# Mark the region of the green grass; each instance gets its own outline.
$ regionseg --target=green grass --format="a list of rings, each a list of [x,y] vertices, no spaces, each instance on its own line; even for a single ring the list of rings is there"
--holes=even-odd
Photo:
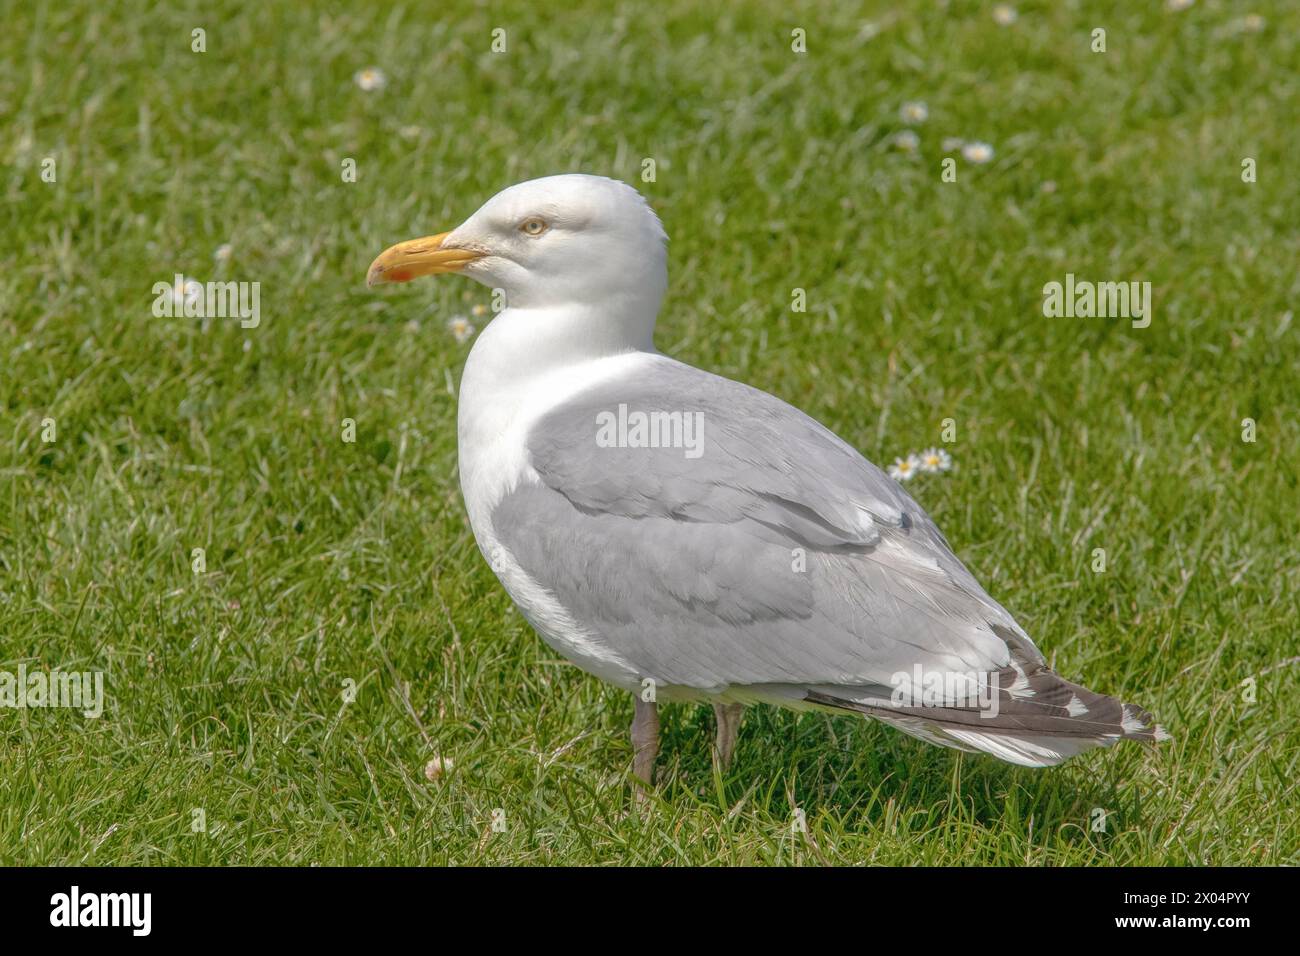
[[[0,191],[0,667],[106,670],[106,714],[0,709],[0,863],[1269,864],[1300,861],[1297,416],[1297,136],[1300,12],[1290,2],[1201,2],[1178,14],[1160,4],[1023,2],[1013,27],[998,26],[982,3],[759,5],[569,3],[551,13],[530,4],[4,3],[0,41]],[[874,723],[751,710],[731,770],[713,773],[705,708],[666,707],[659,801],[638,815],[628,787],[630,698],[558,659],[531,633],[477,553],[461,506],[455,466],[455,384],[467,351],[443,327],[489,293],[455,277],[372,294],[362,282],[369,259],[391,242],[452,227],[504,185],[562,170],[596,172],[638,183],[669,228],[671,285],[657,339],[664,352],[776,393],[819,418],[879,463],[937,442],[942,419],[956,420],[955,471],[910,485],[963,558],[1066,676],[1149,707],[1177,738],[1156,751],[1128,744],[1040,772],[929,747]],[[261,282],[261,326],[153,317],[151,286],[176,274]],[[1069,272],[1093,280],[1151,280],[1155,321],[1043,318],[1041,288]],[[943,137],[987,140],[996,158],[940,182]],[[891,145],[906,100],[929,104],[915,155]],[[358,90],[353,74],[373,64],[389,77],[383,93]],[[437,754],[455,769],[431,783],[423,768]],[[1094,26],[1108,29],[1106,54],[1087,48]],[[1233,26],[1252,10],[1266,19],[1260,33]],[[807,30],[808,54],[791,53],[791,28]],[[507,29],[507,53],[488,51],[494,26]],[[790,312],[792,288],[807,289],[808,312]],[[791,833],[792,808],[805,811],[809,836]],[[1258,183],[1240,181],[1245,156],[1258,160]],[[207,30],[207,53],[190,52],[192,28]],[[41,182],[44,157],[57,158],[57,183]],[[1093,807],[1110,812],[1105,833],[1090,829]],[[644,157],[657,160],[656,182],[639,182]],[[206,574],[191,573],[194,547],[206,548]],[[356,419],[357,442],[340,441],[342,419]],[[1244,417],[1258,421],[1258,441],[1241,441]],[[1107,572],[1092,573],[1093,549],[1107,550]],[[358,161],[357,183],[339,176],[346,157]],[[206,811],[207,833],[190,832],[194,809]]]

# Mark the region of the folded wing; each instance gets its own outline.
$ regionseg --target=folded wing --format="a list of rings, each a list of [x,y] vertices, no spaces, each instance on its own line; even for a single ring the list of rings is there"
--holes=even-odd
[[[896,483],[820,424],[778,398],[659,356],[638,377],[595,386],[542,416],[529,433],[526,448],[538,481],[523,483],[501,501],[492,516],[495,533],[526,571],[588,628],[657,682],[711,691],[727,686],[776,683],[889,686],[892,675],[914,668],[984,672],[1009,665],[1011,652],[994,626],[1021,639],[1030,654],[1042,660],[1007,612],[988,596],[952,553],[930,518]],[[622,443],[609,443],[609,422],[628,423]]]

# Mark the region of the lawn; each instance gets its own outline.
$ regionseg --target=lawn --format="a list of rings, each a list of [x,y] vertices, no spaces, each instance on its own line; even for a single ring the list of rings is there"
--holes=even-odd
[[[1300,9],[1288,2],[1017,3],[1014,23],[982,3],[749,4],[563,4],[11,2],[2,3],[0,118],[0,671],[103,671],[105,712],[0,707],[0,864],[1275,864],[1300,862],[1300,519],[1298,398]],[[1155,750],[1130,743],[1039,772],[930,747],[873,722],[769,710],[748,713],[732,767],[713,770],[707,708],[667,706],[657,800],[638,813],[629,787],[631,698],[557,658],[522,621],[475,547],[461,503],[456,467],[456,384],[471,343],[449,333],[449,320],[488,321],[491,292],[459,277],[367,291],[365,268],[390,243],[451,228],[507,184],[566,170],[621,177],[645,192],[669,230],[670,289],[656,339],[663,352],[775,393],[820,419],[878,464],[941,443],[955,467],[908,484],[988,591],[1012,611],[1063,675],[1149,708],[1176,738]],[[260,322],[155,316],[153,286],[176,276],[260,283]],[[1045,317],[1043,287],[1067,278],[1151,282],[1152,319]]]

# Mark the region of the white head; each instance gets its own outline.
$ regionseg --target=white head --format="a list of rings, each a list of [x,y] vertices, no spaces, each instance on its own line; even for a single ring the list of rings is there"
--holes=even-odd
[[[591,312],[651,331],[666,285],[666,236],[658,218],[635,189],[621,182],[598,176],[568,173],[515,184],[494,196],[459,227],[447,233],[397,244],[374,259],[367,277],[368,285],[407,281],[426,274],[462,273],[490,287],[503,289],[508,309]]]

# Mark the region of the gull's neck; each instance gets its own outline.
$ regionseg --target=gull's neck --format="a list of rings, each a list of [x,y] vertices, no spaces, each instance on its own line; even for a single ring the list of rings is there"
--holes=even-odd
[[[507,309],[494,318],[477,338],[466,366],[465,381],[473,378],[503,386],[587,361],[633,351],[653,352],[654,313],[643,310],[632,311],[613,304],[603,304],[599,306],[573,305]]]
[[[573,305],[538,308],[509,308],[494,318],[476,339],[462,376],[458,407],[458,445],[462,485],[473,521],[480,506],[488,505],[525,469],[522,446],[529,427],[540,415],[583,389],[614,376],[635,370],[642,363],[658,355],[653,346],[654,313],[608,304],[598,308]]]

